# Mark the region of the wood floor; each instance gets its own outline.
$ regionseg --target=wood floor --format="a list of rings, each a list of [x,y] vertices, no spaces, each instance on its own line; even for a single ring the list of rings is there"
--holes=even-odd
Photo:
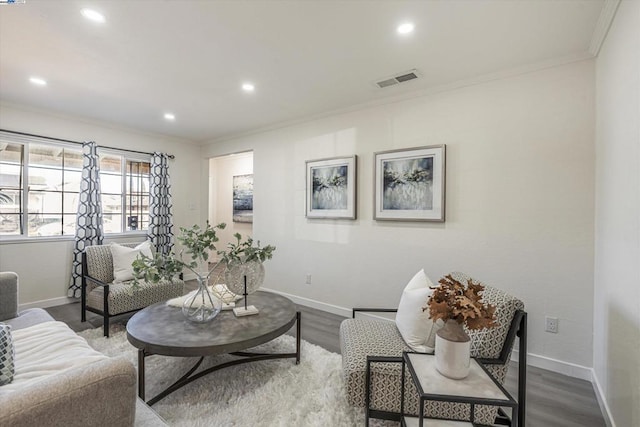
[[[569,377],[530,366],[527,370],[527,427],[604,427],[605,423],[599,408],[593,388],[590,382]],[[311,308],[299,306],[302,316],[302,339],[320,346],[332,352],[340,353],[339,336],[339,325],[344,318],[336,315]],[[87,323],[80,322],[80,304],[74,303],[46,309],[54,318],[66,322],[73,330],[78,331],[102,326],[102,318],[92,313],[87,313]],[[517,386],[517,364],[511,364],[505,386],[515,397]],[[125,322],[130,315],[112,319],[112,322]],[[295,335],[295,330],[289,332]]]

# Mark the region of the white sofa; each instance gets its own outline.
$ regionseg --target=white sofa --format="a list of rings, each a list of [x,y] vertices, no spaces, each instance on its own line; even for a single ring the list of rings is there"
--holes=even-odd
[[[0,322],[10,325],[15,352],[14,364],[15,374],[12,382],[0,387],[0,425],[13,427],[52,426],[78,427],[165,426],[165,422],[141,400],[136,397],[136,372],[132,363],[120,358],[110,358],[92,349],[85,340],[76,334],[64,323],[56,321],[43,309],[30,309],[17,313],[18,276],[14,273],[0,272]]]

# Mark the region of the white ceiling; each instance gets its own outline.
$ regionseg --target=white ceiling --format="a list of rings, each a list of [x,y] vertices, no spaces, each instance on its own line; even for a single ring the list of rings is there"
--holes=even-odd
[[[565,59],[586,57],[605,0],[525,0],[337,1],[100,1],[96,0],[74,1],[27,0],[26,4],[0,6],[0,100],[108,122],[145,131],[180,137],[197,142],[207,141],[367,103],[373,103],[501,71]],[[423,78],[385,89],[377,89],[372,82],[416,67]],[[84,6],[96,9],[106,15],[106,23],[99,25],[84,19],[79,12]],[[394,29],[405,20],[415,23],[415,33],[401,38]],[[47,87],[35,87],[27,79],[34,74],[48,80]],[[254,82],[257,90],[252,94],[244,93],[239,86],[246,80]],[[166,122],[162,116],[168,110],[176,115],[175,123]]]

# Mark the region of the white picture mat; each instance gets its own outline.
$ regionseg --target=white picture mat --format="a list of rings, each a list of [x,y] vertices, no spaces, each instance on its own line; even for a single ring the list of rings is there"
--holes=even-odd
[[[356,173],[357,156],[352,156],[306,161],[306,218],[312,218],[345,219],[356,219]],[[313,209],[312,199],[313,197],[313,169],[328,167],[338,167],[341,166],[347,166],[347,192],[348,196],[346,209]]]
[[[374,158],[375,163],[374,168],[375,177],[374,196],[374,219],[379,220],[400,220],[423,221],[444,221],[444,190],[445,168],[445,145],[414,148],[375,153]],[[383,209],[383,198],[384,184],[383,165],[385,161],[394,160],[407,160],[421,158],[429,157],[433,158],[432,196],[433,194],[432,208],[427,210],[419,210]]]

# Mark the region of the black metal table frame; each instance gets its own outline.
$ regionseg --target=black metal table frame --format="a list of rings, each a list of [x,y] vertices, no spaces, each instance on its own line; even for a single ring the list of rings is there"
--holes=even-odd
[[[497,386],[508,400],[504,400],[478,397],[460,396],[439,394],[425,393],[421,386],[420,381],[408,356],[410,354],[419,354],[426,357],[435,357],[434,355],[430,355],[414,352],[403,352],[401,376],[401,403],[400,412],[403,427],[407,427],[404,417],[405,373],[406,365],[409,365],[409,372],[419,395],[419,406],[418,423],[419,427],[423,427],[424,417],[424,405],[426,401],[440,401],[456,403],[470,404],[470,423],[474,426],[481,426],[475,423],[475,406],[478,405],[504,407],[508,407],[512,408],[512,413],[517,413],[518,407],[518,403],[511,395],[491,374],[482,363],[478,363],[488,377]],[[518,417],[512,417],[511,424],[512,427],[517,427]],[[425,417],[429,419],[440,419],[432,417]]]
[[[301,336],[301,312],[297,310],[295,319],[292,321],[296,323],[296,351],[293,353],[257,353],[240,351],[236,352],[226,353],[235,356],[243,357],[242,358],[223,363],[216,365],[194,374],[203,361],[208,355],[200,356],[197,362],[181,377],[166,389],[145,403],[151,406],[177,390],[198,379],[213,372],[229,367],[247,363],[265,360],[292,358],[296,359],[296,364],[300,364]],[[144,402],[145,398],[145,358],[155,354],[139,348],[138,353],[138,395]],[[168,357],[177,357],[175,356],[165,356]]]

